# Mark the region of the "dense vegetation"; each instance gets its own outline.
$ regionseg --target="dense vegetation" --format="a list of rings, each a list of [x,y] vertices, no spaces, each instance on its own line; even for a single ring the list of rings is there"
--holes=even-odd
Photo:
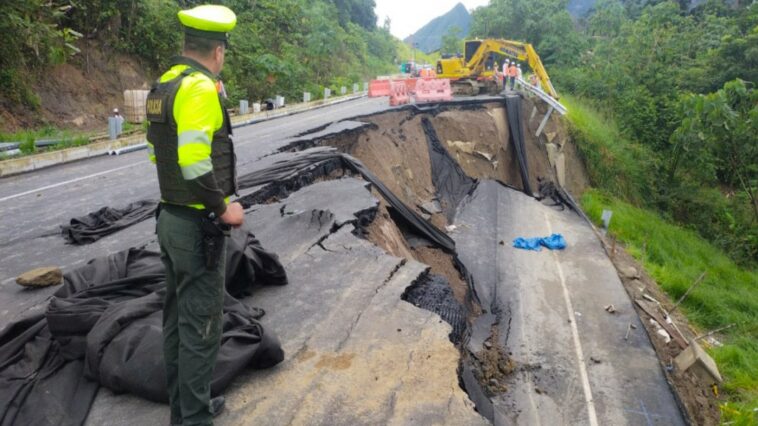
[[[223,75],[232,103],[239,99],[260,99],[279,94],[294,99],[300,99],[304,90],[322,94],[324,87],[337,87],[364,80],[370,76],[394,70],[397,48],[387,26],[377,27],[373,0],[227,0],[223,2],[238,14],[238,26],[231,34],[231,48],[227,56],[227,66]],[[64,62],[78,51],[76,46],[79,39],[91,40],[141,58],[155,76],[165,67],[172,56],[179,52],[182,34],[176,15],[178,10],[207,2],[196,0],[28,0],[0,2],[0,31],[4,36],[0,49],[0,97],[9,102],[22,103],[33,108],[39,106],[39,100],[32,90],[29,79],[21,76],[33,75],[48,66]]]
[[[573,135],[588,168],[593,186],[599,190],[588,193],[582,202],[591,214],[598,215],[601,207],[614,209],[615,234],[627,243],[633,255],[640,259],[668,293],[677,298],[705,270],[708,278],[683,305],[695,324],[707,330],[734,322],[738,325],[727,332],[728,344],[713,351],[727,379],[725,388],[733,402],[721,407],[725,419],[747,424],[754,422],[758,405],[758,277],[755,271],[758,259],[758,89],[758,5],[710,0],[692,9],[689,1],[633,0],[598,0],[588,15],[576,21],[566,12],[567,0],[494,0],[473,13],[472,36],[525,40],[535,45],[560,92],[574,96],[565,96]]]

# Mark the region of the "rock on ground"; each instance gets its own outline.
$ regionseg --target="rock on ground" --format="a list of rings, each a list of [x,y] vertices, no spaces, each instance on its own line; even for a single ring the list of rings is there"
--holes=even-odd
[[[19,285],[29,287],[45,287],[55,285],[59,285],[62,283],[63,275],[61,269],[57,267],[41,267],[33,269],[22,274],[17,277],[16,281]]]

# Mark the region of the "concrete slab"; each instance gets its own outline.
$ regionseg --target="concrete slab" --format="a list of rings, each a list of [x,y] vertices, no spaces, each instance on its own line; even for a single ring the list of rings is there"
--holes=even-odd
[[[577,215],[569,210],[562,211],[546,206],[523,194],[490,181],[484,181],[460,209],[455,221],[456,230],[453,234],[461,260],[472,273],[483,308],[499,316],[500,343],[511,353],[517,369],[510,377],[507,393],[493,398],[496,424],[581,424],[600,425],[651,424],[680,425],[684,422],[652,346],[612,265],[588,225]],[[555,233],[562,233],[569,245],[561,252],[519,250],[512,247],[513,238],[545,236]],[[629,323],[638,327],[628,340],[623,339]],[[618,311],[613,316],[603,309],[612,303]]]
[[[674,365],[679,373],[690,370],[701,378],[705,383],[721,383],[723,380],[715,362],[699,345],[695,340],[690,340],[689,346],[674,359]]]

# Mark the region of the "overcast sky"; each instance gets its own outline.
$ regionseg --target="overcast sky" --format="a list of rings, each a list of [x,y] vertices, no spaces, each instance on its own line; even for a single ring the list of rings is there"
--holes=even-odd
[[[450,10],[458,3],[463,3],[469,11],[477,7],[488,4],[490,0],[375,0],[376,4],[375,12],[378,18],[378,25],[383,25],[385,17],[389,16],[391,23],[391,33],[402,40],[415,32],[434,18],[444,14]]]

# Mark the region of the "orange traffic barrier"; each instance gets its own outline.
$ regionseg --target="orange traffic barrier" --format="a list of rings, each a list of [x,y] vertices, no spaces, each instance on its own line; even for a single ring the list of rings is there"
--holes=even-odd
[[[370,80],[369,86],[368,97],[375,97],[390,96],[391,92],[391,80]]]
[[[420,79],[414,78],[409,78],[405,80],[405,81],[407,88],[409,94],[414,94],[417,82]]]
[[[452,100],[452,92],[449,79],[422,79],[417,82],[415,92],[416,103],[439,102]]]
[[[390,104],[392,106],[396,106],[405,104],[409,103],[410,99],[407,91],[407,87],[404,81],[393,81],[391,85]]]
[[[407,91],[409,95],[413,94],[415,91],[416,82],[421,79],[419,78],[409,78],[405,79],[393,79],[392,82],[393,84],[403,82],[401,83],[405,83]]]

